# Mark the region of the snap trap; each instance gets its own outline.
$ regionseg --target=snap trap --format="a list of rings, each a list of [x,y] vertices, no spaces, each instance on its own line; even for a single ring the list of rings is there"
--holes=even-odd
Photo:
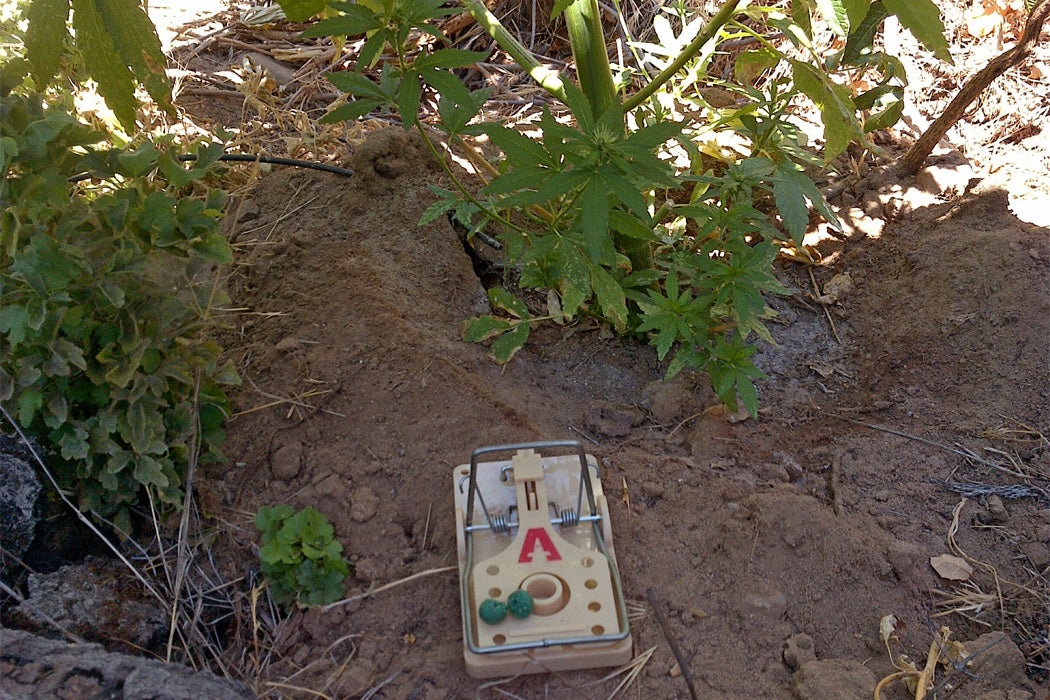
[[[621,582],[616,564],[608,508],[596,462],[576,441],[554,441],[484,447],[473,451],[470,463],[457,467],[453,473],[465,658],[468,674],[478,678],[622,665],[631,659],[632,644]],[[513,455],[509,460],[480,462],[481,458]],[[573,454],[548,456],[547,452],[572,449]]]

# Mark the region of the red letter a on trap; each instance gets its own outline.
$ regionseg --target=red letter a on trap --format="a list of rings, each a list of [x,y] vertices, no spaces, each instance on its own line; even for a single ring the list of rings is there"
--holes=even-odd
[[[519,559],[519,563],[532,563],[535,550],[537,543],[546,555],[548,561],[556,561],[562,558],[546,530],[538,527],[528,529],[522,547]]]

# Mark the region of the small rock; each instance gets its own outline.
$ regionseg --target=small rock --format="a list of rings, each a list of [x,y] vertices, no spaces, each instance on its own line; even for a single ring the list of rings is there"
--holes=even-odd
[[[37,502],[42,486],[32,463],[30,450],[20,441],[0,434],[0,547],[17,557],[22,557],[32,542],[38,518],[36,514]]]
[[[377,683],[377,669],[375,664],[371,659],[357,657],[351,659],[349,663],[345,664],[342,670],[336,677],[329,688],[340,697],[351,697],[363,695]]]
[[[271,468],[274,478],[284,481],[288,481],[299,475],[301,469],[303,454],[303,445],[298,441],[292,441],[276,449],[271,458]]]
[[[836,275],[823,286],[823,294],[816,300],[822,304],[831,305],[837,303],[844,299],[852,290],[853,286],[853,281],[849,272],[845,272]]]
[[[752,469],[759,480],[767,482],[784,482],[789,481],[788,473],[782,465],[769,463],[759,463]]]
[[[870,700],[877,681],[872,671],[858,661],[830,659],[805,662],[792,676],[791,688],[797,700],[827,700],[831,698],[838,700]]]
[[[742,596],[738,606],[742,614],[749,618],[757,616],[774,620],[778,619],[784,615],[787,609],[787,602],[784,593],[773,588],[767,584],[760,582],[756,585],[745,587],[746,591]]]
[[[1007,688],[1013,686],[1024,686],[1026,682],[1024,653],[1005,633],[996,631],[984,634],[971,641],[964,642],[967,653],[974,656],[967,669],[973,673],[975,678],[991,682],[988,688]]]
[[[682,671],[680,665],[676,662],[669,670],[668,675],[673,678],[677,678],[682,675]]]
[[[1035,539],[1044,543],[1050,544],[1050,525],[1037,525],[1035,531]]]
[[[805,663],[816,660],[814,644],[812,637],[803,633],[799,633],[787,638],[783,643],[782,657],[786,666],[793,671],[797,670]]]
[[[875,500],[881,502],[886,502],[890,500],[891,496],[891,491],[884,489],[877,491],[874,495]]]
[[[1021,543],[1019,547],[1032,564],[1038,571],[1050,565],[1050,546],[1042,542],[1031,541]]]
[[[669,381],[653,381],[642,390],[642,405],[648,409],[657,423],[667,426],[672,426],[699,410],[703,403],[711,398],[712,392],[698,382],[692,373],[682,372]]]
[[[649,481],[644,481],[641,486],[642,495],[649,498],[662,498],[665,492],[665,487],[661,484],[651,480]]]
[[[603,401],[599,401],[592,404],[589,408],[584,421],[586,427],[592,431],[608,437],[622,437],[628,435],[633,427],[641,424],[645,417],[641,410],[633,406],[621,405]]]
[[[354,563],[354,576],[357,581],[364,584],[371,584],[380,578],[379,568],[376,562],[370,558],[363,558]]]
[[[922,575],[926,559],[924,551],[921,547],[913,544],[898,541],[890,545],[886,552],[886,558],[892,567],[894,573],[899,580],[917,582]]]
[[[378,497],[370,487],[366,486],[362,486],[354,490],[351,499],[350,516],[353,521],[357,523],[363,523],[372,519],[377,512],[379,501]]]
[[[258,219],[260,212],[259,204],[253,199],[245,198],[239,204],[236,209],[236,219],[237,223],[246,223]]]
[[[773,458],[775,462],[783,467],[790,481],[793,482],[797,481],[803,477],[805,473],[804,470],[795,457],[788,453],[781,451],[773,452]]]
[[[980,517],[981,521],[985,524],[1003,524],[1009,521],[1009,514],[1003,502],[1002,498],[997,495],[989,495],[986,500],[985,508],[986,512]]]

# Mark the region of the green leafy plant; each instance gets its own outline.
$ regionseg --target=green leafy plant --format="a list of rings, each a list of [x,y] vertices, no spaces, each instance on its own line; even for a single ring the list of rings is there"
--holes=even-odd
[[[0,216],[0,334],[0,400],[12,403],[21,426],[46,438],[56,454],[55,471],[62,487],[76,494],[81,508],[115,518],[118,525],[130,532],[129,506],[138,501],[144,488],[169,507],[181,506],[183,480],[190,462],[220,460],[228,402],[221,386],[239,381],[231,366],[220,363],[220,348],[205,339],[206,331],[216,324],[211,309],[224,300],[215,287],[212,266],[230,262],[232,251],[218,229],[225,193],[199,185],[221,151],[219,143],[199,148],[195,168],[185,168],[175,155],[147,143],[124,151],[99,147],[104,135],[84,125],[62,107],[44,107],[39,95],[0,97],[0,198],[5,207]],[[194,183],[204,194],[192,194]]]
[[[267,578],[274,601],[281,605],[295,604],[302,608],[332,603],[342,594],[342,584],[350,568],[342,556],[343,547],[334,537],[333,527],[321,513],[312,507],[307,507],[297,512],[288,505],[260,508],[255,519],[256,527],[262,532],[262,544],[259,550],[262,571]]]
[[[136,83],[140,84],[160,107],[172,114],[171,85],[165,73],[166,61],[156,29],[139,0],[28,0],[24,16],[27,26],[24,39],[25,56],[5,67],[5,72],[20,74],[29,72],[38,90],[43,91],[60,71],[63,58],[73,51],[73,40],[66,25],[70,23],[76,37],[76,50],[82,63],[84,77],[91,77],[97,84],[99,92],[127,133],[134,133],[139,102],[135,94]],[[5,75],[5,82],[14,83],[11,75]]]
[[[688,367],[707,371],[721,400],[757,412],[752,336],[773,342],[763,322],[772,315],[761,294],[783,292],[770,267],[781,246],[802,247],[813,209],[835,226],[838,221],[807,173],[831,162],[853,141],[870,146],[866,132],[892,124],[900,115],[904,75],[897,60],[872,49],[876,29],[892,13],[936,54],[949,59],[936,7],[928,0],[793,0],[784,8],[726,0],[710,19],[684,10],[684,2],[653,19],[659,43],[632,43],[636,67],[612,69],[596,0],[555,1],[551,19],[563,13],[577,71],[578,85],[545,67],[477,0],[460,3],[527,75],[571,111],[571,124],[545,110],[529,137],[502,124],[478,120],[489,90],[472,91],[449,70],[479,61],[479,54],[452,48],[435,21],[458,10],[439,0],[370,0],[353,4],[323,0],[278,0],[300,20],[323,8],[326,17],[304,35],[365,36],[356,71],[331,74],[331,81],[354,98],[327,115],[326,120],[353,119],[378,109],[397,110],[406,128],[415,126],[452,176],[457,192],[442,191],[423,219],[450,212],[473,233],[482,228],[499,239],[523,289],[547,289],[547,314],[538,314],[506,291],[490,293],[494,313],[464,323],[466,340],[490,342],[494,359],[506,363],[527,340],[531,325],[547,319],[562,323],[584,314],[653,343],[671,375]],[[425,92],[437,93],[437,121],[450,147],[470,149],[463,137],[483,134],[503,152],[502,160],[485,168],[487,185],[476,195],[458,181],[441,148],[421,125],[419,111]],[[802,97],[815,103],[824,125],[823,159],[811,150],[790,115]],[[754,46],[737,57],[733,82],[710,77],[707,69],[722,42],[737,39]],[[817,46],[813,21],[821,16],[840,38],[838,51],[829,56]],[[712,88],[731,97],[723,102],[710,100]],[[780,77],[761,81],[757,79],[778,68]]]

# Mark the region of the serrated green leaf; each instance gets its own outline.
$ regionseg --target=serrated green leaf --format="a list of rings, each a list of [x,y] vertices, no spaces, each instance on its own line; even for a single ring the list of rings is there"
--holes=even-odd
[[[470,66],[484,59],[488,56],[487,52],[466,51],[458,49],[440,49],[431,53],[420,56],[414,63],[415,69],[421,72],[426,69],[435,68],[458,68]]]
[[[598,265],[591,265],[591,285],[604,314],[612,323],[618,332],[625,332],[627,325],[627,312],[626,301],[623,288],[605,269]]]
[[[530,315],[527,308],[524,303],[509,292],[502,288],[498,287],[494,287],[488,290],[488,295],[490,302],[494,308],[505,311],[519,319],[527,320]]]
[[[418,120],[418,116],[421,98],[421,87],[419,77],[413,73],[406,76],[400,84],[396,100],[398,112],[401,117],[403,127],[408,130]]]
[[[385,100],[387,96],[376,83],[365,76],[354,72],[336,72],[328,75],[328,80],[341,90],[357,97],[366,97],[381,100]]]
[[[764,47],[759,49],[746,51],[737,56],[734,66],[734,75],[739,83],[751,84],[764,72],[778,65],[780,57],[776,52],[768,48]]]
[[[272,507],[264,507],[260,508],[255,517],[255,526],[266,536],[272,537],[283,522],[289,518],[294,514],[294,510],[291,506],[284,504]]]
[[[862,134],[849,91],[842,86],[831,84],[813,67],[801,61],[792,61],[793,76],[797,87],[818,106],[824,126],[825,148],[824,161],[829,162],[845,150],[852,139]]]
[[[233,261],[233,251],[227,240],[221,234],[212,234],[203,237],[192,244],[193,249],[204,259],[221,264],[227,264]]]
[[[81,50],[89,73],[98,85],[98,90],[126,131],[134,132],[136,125],[136,111],[138,103],[134,95],[134,78],[113,42],[113,38],[94,0],[72,0],[74,29],[78,46]]]
[[[12,352],[25,340],[29,317],[27,310],[21,306],[9,305],[0,308],[0,333],[6,334],[6,351]]]
[[[356,36],[373,30],[382,29],[384,25],[380,18],[370,9],[362,4],[345,4],[341,6],[343,14],[339,16],[325,19],[315,24],[300,35],[305,38],[312,37],[337,36]]]
[[[303,22],[320,13],[325,10],[328,4],[326,0],[278,0],[278,3],[284,12],[287,19],[293,22]]]
[[[528,340],[529,332],[529,323],[523,322],[501,336],[491,345],[491,355],[499,364],[505,364],[510,361],[515,353],[523,347]]]
[[[864,131],[870,132],[888,128],[897,123],[902,117],[904,106],[904,100],[897,100],[892,102],[885,108],[880,111],[870,114],[864,122]]]
[[[866,14],[859,25],[855,25],[848,38],[842,54],[842,61],[847,64],[853,64],[867,51],[873,46],[874,39],[884,20],[890,14],[881,0],[872,2]]]
[[[66,49],[65,44],[69,36],[66,25],[70,9],[70,0],[33,0],[26,10],[25,17],[28,24],[25,35],[25,44],[26,58],[29,62],[35,84],[39,90],[44,90],[58,71],[61,59]]]
[[[883,0],[887,10],[898,17],[902,25],[906,28],[929,50],[938,58],[954,66],[945,34],[945,28],[940,16],[940,12],[936,5],[930,0]]]
[[[841,230],[841,222],[828,205],[822,194],[812,181],[791,162],[785,160],[778,164],[773,180],[773,188],[775,200],[785,226],[795,243],[800,246],[809,222],[809,208],[807,202],[818,210],[828,223],[837,230]]]
[[[163,462],[148,455],[138,455],[134,461],[134,470],[133,475],[135,480],[140,484],[162,488],[168,486],[169,480],[165,472]]]
[[[157,104],[170,113],[173,109],[171,102],[171,83],[166,74],[167,60],[163,53],[160,40],[155,27],[138,0],[94,0],[115,48],[125,65],[130,67],[134,75]]]
[[[30,428],[37,411],[42,407],[44,398],[42,392],[36,388],[29,388],[22,391],[18,399],[18,415],[21,426],[26,429]]]
[[[482,342],[491,338],[497,336],[511,328],[512,322],[506,319],[492,316],[482,316],[465,320],[463,324],[462,339],[466,342]]]
[[[789,11],[793,21],[804,33],[807,37],[812,38],[812,20],[811,16],[812,0],[790,0]]]
[[[849,32],[850,27],[849,18],[846,9],[844,0],[816,0],[816,4],[821,14],[830,27],[838,36],[845,37]]]

